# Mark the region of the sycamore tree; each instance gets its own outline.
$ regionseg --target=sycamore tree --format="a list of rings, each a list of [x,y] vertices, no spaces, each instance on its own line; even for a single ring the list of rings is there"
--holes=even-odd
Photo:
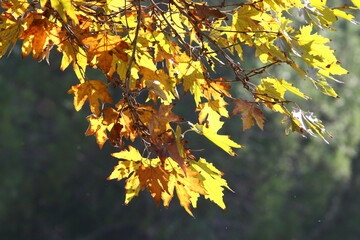
[[[94,135],[100,148],[107,142],[115,148],[112,156],[119,159],[118,164],[108,178],[118,180],[126,179],[125,192],[126,205],[143,190],[147,189],[158,205],[162,201],[166,208],[176,192],[181,205],[192,215],[191,207],[197,207],[197,199],[202,195],[224,209],[223,189],[231,189],[222,177],[223,173],[211,163],[194,153],[190,131],[202,135],[233,157],[237,154],[233,150],[244,146],[231,140],[230,136],[219,133],[227,118],[237,115],[242,121],[242,129],[246,130],[256,125],[263,130],[266,119],[264,112],[275,112],[282,115],[286,133],[297,132],[302,135],[320,136],[324,141],[331,136],[314,113],[301,109],[300,99],[312,100],[290,80],[272,74],[272,68],[282,67],[286,71],[292,71],[313,84],[320,92],[335,98],[339,97],[331,85],[341,75],[349,73],[340,64],[328,44],[331,40],[321,35],[326,30],[334,31],[334,23],[342,18],[357,24],[354,13],[360,8],[360,0],[353,0],[347,4],[342,3],[337,6],[328,6],[326,0],[252,0],[229,3],[225,1],[210,4],[205,1],[173,0],[13,0],[3,0],[1,4],[0,27],[0,56],[8,55],[20,39],[22,57],[31,55],[35,60],[50,62],[50,54],[54,49],[62,54],[61,69],[72,68],[80,82],[67,92],[74,95],[74,107],[78,112],[85,104],[90,106],[89,126],[85,134]],[[187,111],[196,114],[197,121],[186,120],[176,112],[175,104],[185,104],[181,99],[191,95],[194,104],[187,106]],[[106,81],[88,78],[90,68],[97,69],[104,74]],[[249,66],[248,59],[257,57],[261,65]],[[228,79],[218,74],[225,69],[234,74]],[[232,91],[240,87],[244,91]]]

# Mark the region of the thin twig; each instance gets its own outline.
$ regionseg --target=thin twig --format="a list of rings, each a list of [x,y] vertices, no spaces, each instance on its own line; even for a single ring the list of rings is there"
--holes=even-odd
[[[141,19],[142,15],[141,8],[141,4],[140,0],[136,0],[137,4],[137,26],[135,32],[135,36],[132,42],[133,48],[132,54],[130,59],[126,74],[125,84],[126,88],[126,94],[128,95],[130,91],[131,75],[131,71],[132,65],[135,59],[138,38],[139,32],[141,25]]]

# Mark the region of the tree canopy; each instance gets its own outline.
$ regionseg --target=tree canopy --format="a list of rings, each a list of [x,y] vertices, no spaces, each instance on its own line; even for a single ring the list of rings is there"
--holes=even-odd
[[[341,17],[357,25],[354,13],[360,6],[360,0],[353,0],[351,5],[330,6],[323,0],[264,0],[241,2],[233,4],[180,0],[159,1],[149,0],[106,0],[101,1],[85,0],[43,0],[38,1],[10,0],[1,2],[2,12],[0,16],[0,57],[6,55],[20,39],[23,58],[31,54],[35,60],[50,62],[50,54],[54,49],[62,54],[61,69],[72,67],[80,82],[67,92],[74,95],[74,107],[79,112],[87,102],[91,113],[87,118],[89,125],[85,135],[94,135],[100,148],[108,141],[117,150],[111,155],[120,160],[108,179],[125,180],[126,204],[146,188],[158,205],[162,200],[164,206],[168,206],[176,192],[181,205],[192,215],[191,207],[197,207],[197,199],[202,195],[224,209],[223,188],[231,189],[222,177],[223,173],[197,153],[198,149],[192,149],[192,133],[201,135],[232,156],[236,156],[235,149],[244,147],[220,132],[226,119],[236,115],[241,118],[243,131],[255,126],[264,129],[266,111],[282,114],[286,133],[297,132],[303,135],[319,136],[326,142],[330,135],[314,113],[302,109],[298,102],[302,99],[310,101],[310,97],[300,90],[298,84],[274,74],[271,69],[281,67],[286,71],[293,72],[313,84],[320,92],[335,98],[339,97],[330,82],[339,82],[337,76],[349,73],[340,64],[328,44],[331,40],[319,34],[324,30],[335,31],[334,23]],[[196,120],[188,119],[176,112],[176,104],[181,105],[186,96],[193,97],[193,105],[186,106],[188,111],[198,115]],[[88,72],[91,68],[100,70],[106,77],[106,81],[88,78]],[[226,79],[218,73],[224,69],[233,73],[233,77]],[[249,55],[253,55],[260,61],[250,67],[248,63]]]

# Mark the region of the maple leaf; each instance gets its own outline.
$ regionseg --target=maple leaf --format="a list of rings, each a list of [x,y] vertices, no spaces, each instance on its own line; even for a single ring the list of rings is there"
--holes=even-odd
[[[119,181],[125,178],[127,178],[131,175],[130,174],[138,170],[141,164],[140,162],[130,161],[119,161],[117,166],[115,166],[113,171],[107,179],[107,180],[111,180],[115,179]]]
[[[166,173],[159,166],[155,167],[149,167],[141,166],[136,172],[139,176],[140,183],[142,187],[146,186],[148,190],[151,194],[155,201],[158,206],[161,200],[162,192],[167,191],[168,185],[167,187],[168,181],[166,177]]]
[[[202,62],[196,61],[194,62],[186,63],[185,65],[181,64],[179,68],[181,75],[180,77],[183,78],[184,91],[186,92],[189,90],[194,96],[194,100],[196,105],[198,106],[201,101],[201,97],[203,96],[203,87],[202,87],[205,83],[203,68],[204,68],[201,63]]]
[[[221,128],[224,123],[219,120],[215,120],[217,121],[214,121],[210,124],[203,124],[205,125],[198,124],[192,125],[194,124],[190,124],[193,130],[198,133],[205,136],[207,138],[221,148],[230,155],[232,156],[236,156],[236,153],[231,149],[234,148],[240,148],[244,147],[231,140],[229,136],[225,135],[220,135],[216,133],[221,129]]]
[[[224,187],[232,191],[225,180],[222,177],[223,173],[212,165],[214,164],[208,163],[205,159],[201,158],[197,161],[190,161],[190,168],[200,174],[194,176],[199,179],[201,184],[206,192],[205,198],[209,199],[215,203],[224,210],[226,208],[225,204],[223,200],[223,191]]]
[[[285,94],[287,90],[303,98],[309,100],[307,99],[311,99],[303,93],[297,88],[283,79],[267,78],[263,78],[260,85],[258,85],[255,92],[258,100],[263,101],[263,104],[273,110],[281,113],[286,115],[287,110],[283,103],[288,103],[289,101],[285,99]]]
[[[153,136],[155,141],[163,134],[167,135],[165,134],[167,130],[171,129],[170,124],[170,122],[173,122],[182,120],[183,119],[172,112],[172,108],[174,107],[173,103],[172,105],[161,105],[159,110],[154,112],[151,116],[151,120],[149,122],[148,127],[150,131],[152,136]]]
[[[125,200],[124,202],[126,205],[130,203],[130,202],[134,197],[138,196],[140,191],[142,190],[139,178],[139,176],[135,174],[132,174],[127,180],[126,178],[126,183],[125,187],[126,193]]]
[[[168,205],[173,195],[173,191],[175,190],[181,206],[183,206],[186,211],[193,217],[193,213],[191,212],[190,203],[193,207],[197,207],[197,200],[200,195],[208,195],[202,184],[200,179],[195,176],[199,176],[199,172],[193,170],[187,167],[184,172],[171,158],[168,158],[165,165],[165,170],[169,172],[168,185],[168,192],[163,193],[165,201],[163,203]]]
[[[112,123],[117,123],[120,113],[120,112],[111,107],[107,107],[102,110],[103,116],[103,123],[106,125],[110,125]]]
[[[46,55],[43,51],[49,51],[52,47],[52,40],[57,41],[58,33],[61,29],[40,14],[36,13],[28,15],[30,16],[23,21],[27,24],[27,28],[23,32],[19,38],[24,39],[22,46],[22,58],[26,57],[31,51],[34,59],[39,58],[40,62]]]
[[[1,38],[0,45],[0,56],[1,58],[12,44],[13,47],[21,34],[22,30],[22,27],[20,21],[19,21],[5,17],[2,15],[0,15],[0,40]]]
[[[107,90],[108,86],[101,81],[99,80],[90,80],[72,87],[68,92],[70,94],[74,94],[74,105],[76,110],[79,111],[83,106],[86,100],[88,100],[90,105],[91,112],[95,114],[95,115],[99,115],[100,113],[100,105],[99,101],[100,99],[102,103],[113,103],[111,96]]]
[[[232,112],[232,116],[237,114],[242,113],[241,118],[243,121],[243,131],[244,131],[250,128],[254,125],[254,118],[259,128],[263,130],[264,125],[265,117],[260,109],[256,108],[254,103],[251,103],[247,101],[239,99],[236,99],[232,101],[235,103],[235,107]]]
[[[113,153],[110,155],[119,159],[123,159],[137,162],[142,160],[141,159],[143,158],[137,149],[129,145],[128,148],[128,150],[124,150],[119,152]]]
[[[192,216],[194,216],[192,212],[191,211],[190,205],[191,203],[191,196],[189,192],[186,189],[184,185],[178,182],[176,184],[175,182],[175,187],[178,198],[181,206],[183,206],[186,211]]]
[[[83,83],[85,82],[85,71],[87,66],[88,66],[86,53],[84,49],[79,46],[73,46],[71,42],[72,41],[64,41],[59,44],[61,47],[61,51],[63,54],[60,69],[64,70],[69,66],[72,61],[73,63],[73,69],[80,82]]]
[[[177,142],[173,141],[171,142],[166,144],[165,147],[170,157],[171,158],[181,167],[185,174],[186,170],[186,164],[187,160],[185,155],[181,154],[182,150],[184,152],[181,148],[183,146],[180,146],[180,150]]]
[[[112,68],[114,56],[117,56],[117,58],[123,60],[121,61],[128,62],[128,57],[124,50],[129,48],[128,44],[122,40],[121,36],[116,35],[104,34],[97,34],[96,36],[92,36],[82,39],[82,43],[89,47],[88,52],[88,60],[90,63],[94,62],[94,58],[96,57],[96,64],[104,73],[108,74]]]
[[[74,23],[74,24],[78,24],[78,20],[74,9],[72,5],[72,1],[70,0],[50,0],[50,2],[52,6],[59,14],[61,18],[65,21],[67,21],[67,16],[69,16]],[[42,5],[46,5],[43,3],[42,1]]]
[[[107,125],[103,125],[103,117],[99,117],[92,115],[91,115],[86,118],[88,119],[90,123],[88,128],[85,134],[87,136],[91,135],[95,135],[96,139],[97,142],[100,148],[101,149],[108,138],[107,133],[108,127]]]
[[[226,107],[224,107],[228,104],[224,101],[215,100],[204,103],[201,103],[196,110],[199,111],[200,109],[199,117],[198,115],[199,123],[202,124],[205,120],[207,118],[209,122],[212,122],[212,119],[218,119],[219,117],[220,116],[229,117]]]
[[[312,112],[305,112],[300,109],[295,109],[290,113],[289,113],[287,117],[282,120],[282,123],[288,122],[286,130],[286,134],[288,135],[290,130],[298,132],[304,136],[304,132],[306,132],[312,136],[319,136],[327,143],[329,143],[325,138],[324,136],[325,134],[332,138],[331,134],[326,131],[323,124],[322,123]]]
[[[164,100],[165,103],[170,103],[172,99],[176,96],[178,96],[178,94],[176,90],[175,89],[176,81],[170,78],[171,77],[162,70],[154,70],[154,71],[146,67],[140,67],[139,75],[143,75],[142,76],[141,80],[149,90],[153,92]]]
[[[284,97],[286,91],[289,91],[305,99],[309,99],[310,98],[303,93],[297,88],[283,79],[267,78],[265,78],[261,80],[262,85],[261,83],[258,87],[259,92],[263,93],[270,97],[283,101],[287,100]]]

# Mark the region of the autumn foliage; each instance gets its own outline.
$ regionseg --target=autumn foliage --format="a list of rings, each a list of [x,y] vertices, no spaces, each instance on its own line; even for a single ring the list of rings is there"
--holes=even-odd
[[[126,179],[126,205],[143,190],[148,190],[158,205],[162,201],[167,208],[176,192],[182,206],[192,216],[191,207],[197,207],[197,199],[202,195],[224,209],[223,194],[224,187],[231,190],[218,169],[201,157],[195,157],[190,138],[186,134],[194,132],[208,139],[231,156],[236,156],[234,149],[243,147],[226,135],[218,134],[226,118],[236,115],[241,118],[243,131],[255,125],[262,129],[266,120],[264,110],[276,112],[283,115],[286,131],[319,136],[325,140],[329,136],[321,122],[313,113],[302,110],[292,99],[296,97],[311,100],[289,80],[272,75],[270,71],[280,65],[309,81],[324,94],[337,98],[337,94],[328,82],[338,81],[336,75],[347,74],[347,70],[341,67],[332,50],[328,45],[329,39],[320,35],[319,30],[334,30],[333,25],[340,17],[357,24],[353,12],[360,8],[360,0],[352,0],[352,5],[327,6],[326,0],[252,0],[226,5],[225,1],[212,6],[203,1],[175,0],[158,1],[150,0],[41,0],[37,1],[17,0],[1,1],[2,12],[0,16],[0,57],[11,51],[20,39],[22,57],[30,55],[37,60],[50,62],[50,54],[54,49],[62,54],[61,69],[72,68],[80,82],[67,92],[74,95],[74,106],[77,111],[88,105],[92,114],[86,118],[90,123],[85,135],[94,135],[100,148],[107,142],[117,150],[111,155],[120,160],[108,178],[118,180]],[[174,105],[187,94],[192,96],[195,108],[189,110],[197,114],[198,122],[191,122],[173,111]],[[91,68],[100,70],[106,77],[107,81],[88,79],[87,70]],[[248,59],[248,54],[254,54],[262,65],[248,69],[243,66]],[[219,68],[225,68],[233,72],[233,78],[227,79],[218,75]],[[241,87],[246,91],[239,96],[232,89]]]

